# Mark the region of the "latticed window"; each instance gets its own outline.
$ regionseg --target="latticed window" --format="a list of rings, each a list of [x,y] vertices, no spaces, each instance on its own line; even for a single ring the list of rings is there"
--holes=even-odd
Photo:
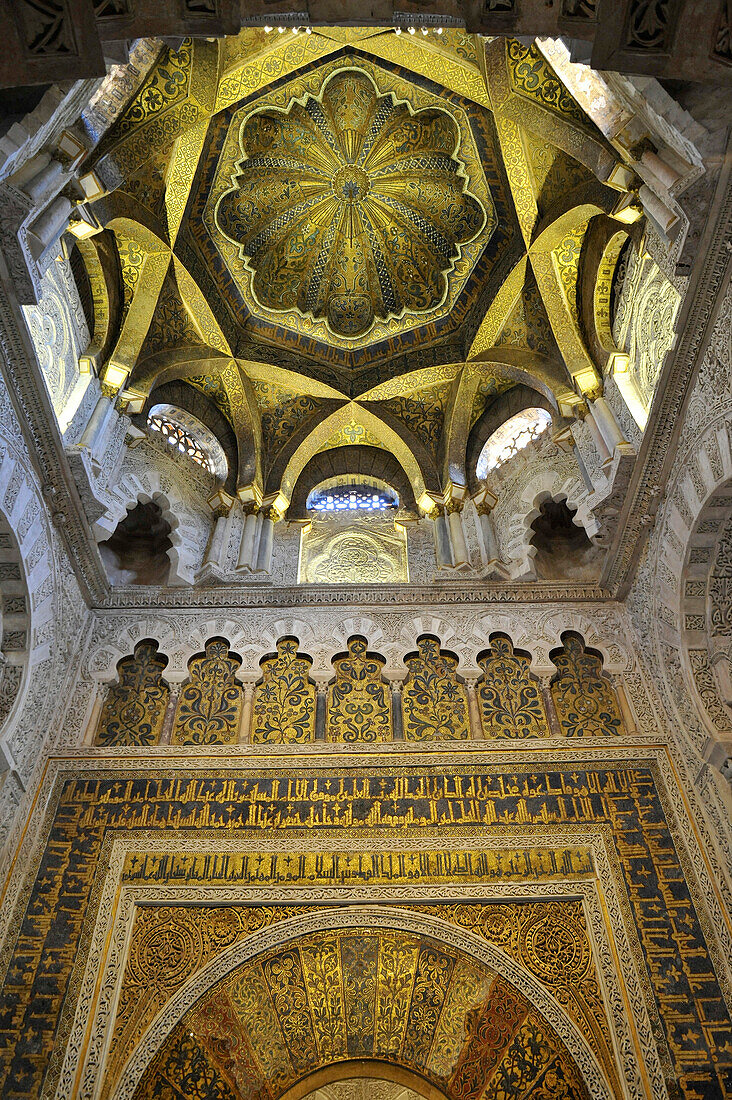
[[[546,410],[536,407],[523,410],[510,418],[489,437],[482,450],[476,465],[476,473],[479,478],[484,478],[491,471],[501,466],[544,432],[551,423],[551,416]]]
[[[312,510],[325,511],[368,510],[375,511],[398,507],[397,495],[390,490],[372,485],[341,485],[330,488],[314,489],[309,498],[307,507]]]
[[[170,445],[177,448],[181,453],[185,454],[210,472],[214,472],[213,464],[208,454],[195,438],[180,425],[160,415],[150,415],[147,424],[152,430],[161,434]]]

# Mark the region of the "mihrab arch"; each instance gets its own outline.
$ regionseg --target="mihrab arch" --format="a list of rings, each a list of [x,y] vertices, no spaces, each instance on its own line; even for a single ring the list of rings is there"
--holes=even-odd
[[[241,1100],[266,1095],[276,1100],[307,1095],[322,1082],[355,1077],[354,1063],[369,1063],[368,1077],[403,1081],[429,1100],[460,1100],[537,1097],[555,1100],[607,1100],[623,1094],[609,1084],[590,1043],[533,973],[487,942],[425,914],[371,906],[296,914],[222,950],[177,990],[147,1030],[116,1079],[121,1063],[114,1055],[115,1042],[125,1043],[117,1021],[101,1097],[117,1100],[149,1100],[166,1096],[166,1081],[186,1082],[186,1095]],[[135,952],[134,943],[127,969],[143,968],[152,983],[161,945]],[[588,944],[571,954],[574,966],[592,966]],[[179,930],[179,952],[195,932]],[[229,910],[213,910],[218,923]],[[206,1081],[203,1092],[195,1082]]]

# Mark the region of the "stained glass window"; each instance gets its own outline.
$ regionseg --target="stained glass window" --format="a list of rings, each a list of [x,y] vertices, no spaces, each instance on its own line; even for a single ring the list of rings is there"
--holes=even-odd
[[[551,423],[551,415],[545,410],[535,406],[524,410],[510,418],[495,431],[486,442],[476,463],[476,473],[479,478],[485,478],[488,473],[502,465],[544,432]]]
[[[195,438],[180,425],[158,414],[148,416],[148,426],[154,431],[161,434],[166,441],[180,452],[186,455],[210,472],[214,472],[213,464],[208,454]]]

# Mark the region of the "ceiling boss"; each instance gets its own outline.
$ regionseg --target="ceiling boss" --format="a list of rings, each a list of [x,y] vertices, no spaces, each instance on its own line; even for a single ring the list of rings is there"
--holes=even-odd
[[[219,230],[239,248],[239,255],[250,273],[252,294],[263,307],[280,312],[294,311],[325,322],[333,333],[345,338],[365,335],[376,321],[401,316],[407,311],[424,312],[439,306],[447,294],[447,277],[463,245],[477,238],[489,220],[482,204],[468,189],[469,179],[459,155],[460,133],[454,118],[437,107],[416,111],[390,93],[381,94],[368,73],[351,67],[331,74],[318,96],[292,101],[285,111],[267,107],[251,115],[242,123],[239,139],[242,155],[236,166],[232,185],[217,202],[215,218]]]

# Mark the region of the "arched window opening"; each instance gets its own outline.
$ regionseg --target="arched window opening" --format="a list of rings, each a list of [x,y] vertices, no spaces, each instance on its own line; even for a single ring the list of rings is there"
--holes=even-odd
[[[487,440],[477,461],[476,472],[478,478],[483,479],[493,470],[501,466],[543,433],[551,423],[551,414],[538,406],[522,410],[503,423]]]
[[[367,480],[362,478],[350,480],[342,477],[315,487],[308,496],[307,509],[318,512],[381,511],[399,508],[399,501],[397,493],[383,482],[377,482],[375,478]]]
[[[171,527],[157,504],[152,502],[139,503],[127,512],[109,539],[99,544],[100,553],[110,580],[111,584],[162,585],[167,584],[170,562],[166,552],[173,546],[170,537]]]
[[[147,422],[149,428],[164,439],[170,446],[191,459],[220,480],[225,480],[227,473],[227,462],[224,450],[216,437],[198,418],[187,412],[172,405],[161,403],[153,406],[149,412]]]
[[[590,541],[584,528],[573,523],[576,509],[570,508],[565,500],[559,501],[549,499],[541,504],[539,514],[531,525],[532,535],[529,543],[537,549],[534,558],[534,567],[538,579],[588,579],[595,574],[599,549]]]
[[[160,433],[167,442],[211,472],[213,472],[211,460],[206,452],[194,438],[181,426],[162,416],[157,415],[148,417],[148,425],[154,431]]]

